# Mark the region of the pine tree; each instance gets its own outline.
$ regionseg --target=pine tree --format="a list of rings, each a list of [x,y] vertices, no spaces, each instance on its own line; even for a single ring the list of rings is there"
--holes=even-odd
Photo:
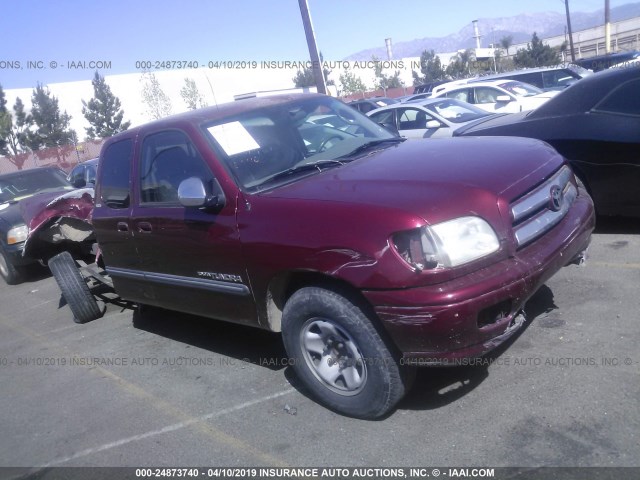
[[[194,110],[199,108],[203,108],[207,106],[207,104],[197,87],[195,80],[189,78],[185,78],[185,85],[180,89],[180,94],[185,103],[186,103],[189,110]]]
[[[12,110],[14,111],[12,121],[11,130],[8,139],[8,146],[9,154],[15,156],[28,150],[27,143],[27,136],[29,128],[32,123],[32,119],[26,115],[24,104],[18,96]]]
[[[316,85],[313,69],[304,65],[302,70],[298,70],[295,76],[292,80],[296,88],[301,88],[317,86]]]
[[[85,128],[88,138],[104,138],[112,136],[129,128],[131,122],[123,122],[124,112],[121,108],[121,103],[118,97],[113,94],[104,77],[95,72],[94,78],[92,81],[94,92],[94,97],[88,102],[82,101],[83,106],[82,113],[92,127]]]
[[[12,124],[11,117],[10,113],[6,107],[6,100],[4,90],[0,84],[0,155],[7,155],[8,153],[7,146]]]
[[[534,31],[531,42],[528,44],[526,49],[519,49],[514,58],[514,64],[519,68],[526,68],[548,66],[560,64],[560,58],[558,52],[554,51],[550,46],[546,45],[540,40]]]
[[[38,83],[32,94],[32,109],[30,114],[27,118],[27,123],[32,123],[37,131],[28,131],[26,137],[26,144],[30,149],[35,151],[45,147],[50,147],[59,146],[72,143],[71,136],[69,129],[69,124],[71,117],[66,112],[62,113],[60,111],[57,97],[52,96],[48,88]]]
[[[141,80],[145,82],[142,92],[143,102],[147,104],[147,111],[152,118],[157,119],[163,118],[171,114],[172,110],[171,100],[163,91],[155,75],[147,72],[148,73],[144,73]]]
[[[446,75],[440,59],[433,50],[428,51],[426,50],[422,52],[420,60],[421,70],[423,76],[420,76],[417,72],[413,71],[412,73],[414,80],[414,85],[416,86],[427,82],[431,82],[445,79]]]

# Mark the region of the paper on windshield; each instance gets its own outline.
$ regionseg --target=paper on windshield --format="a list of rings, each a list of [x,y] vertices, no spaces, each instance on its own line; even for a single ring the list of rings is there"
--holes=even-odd
[[[242,124],[238,121],[227,123],[213,126],[208,128],[209,132],[220,145],[227,155],[231,156],[251,150],[261,148],[255,140]]]

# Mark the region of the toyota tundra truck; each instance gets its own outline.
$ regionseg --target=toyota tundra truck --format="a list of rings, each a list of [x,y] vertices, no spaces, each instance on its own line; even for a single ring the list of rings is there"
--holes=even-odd
[[[126,300],[281,333],[294,372],[317,401],[339,413],[360,418],[377,418],[389,412],[408,390],[416,365],[450,365],[461,359],[479,358],[503,343],[524,325],[523,305],[557,270],[581,257],[588,245],[595,221],[592,201],[562,157],[545,142],[520,138],[427,139],[408,143],[335,98],[319,95],[291,95],[242,100],[168,117],[118,134],[104,144],[100,157],[91,223],[99,248],[99,262],[111,279],[116,293]],[[80,321],[91,320],[97,310],[82,310],[76,297],[71,306]]]

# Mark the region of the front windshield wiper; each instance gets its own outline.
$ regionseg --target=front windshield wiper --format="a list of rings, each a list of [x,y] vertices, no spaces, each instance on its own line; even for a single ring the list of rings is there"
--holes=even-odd
[[[339,157],[338,158],[343,160],[348,157],[355,155],[375,146],[387,143],[399,143],[404,142],[407,138],[397,137],[392,138],[372,140],[361,145],[356,148],[347,154]]]
[[[260,185],[273,181],[288,177],[294,174],[306,171],[315,170],[321,172],[324,167],[339,166],[344,165],[345,160],[335,160],[331,159],[329,160],[321,160],[314,162],[300,164],[283,171],[277,173],[263,180]]]

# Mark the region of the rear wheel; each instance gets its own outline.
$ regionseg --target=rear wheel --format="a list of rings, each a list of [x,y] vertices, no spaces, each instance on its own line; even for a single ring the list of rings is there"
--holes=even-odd
[[[308,389],[319,402],[339,413],[359,418],[370,419],[381,417],[390,411],[409,389],[410,377],[401,367],[398,360],[375,327],[365,310],[347,294],[319,287],[305,287],[294,293],[285,305],[282,322],[282,332],[284,344],[297,375]]]
[[[19,283],[22,281],[23,273],[22,269],[13,265],[10,260],[0,246],[0,275],[3,279],[8,285],[14,285]]]
[[[90,291],[84,278],[80,273],[74,260],[69,252],[63,252],[49,259],[48,265],[59,287],[66,302],[69,306],[74,316],[75,323],[84,323],[101,317],[102,313],[93,295]]]

